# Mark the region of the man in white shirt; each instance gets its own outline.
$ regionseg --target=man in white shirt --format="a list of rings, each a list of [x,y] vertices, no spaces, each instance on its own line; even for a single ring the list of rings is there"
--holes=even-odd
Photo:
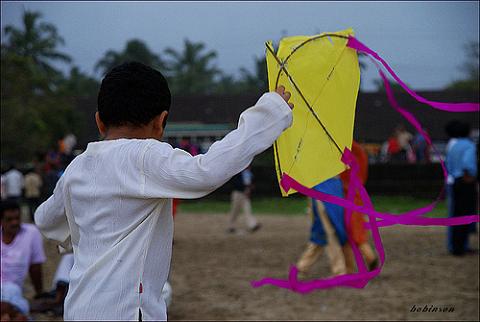
[[[18,202],[22,196],[22,190],[24,186],[24,178],[23,174],[12,165],[9,170],[3,176],[4,184],[5,186],[7,199],[12,199]]]
[[[46,237],[62,242],[70,239],[73,248],[74,260],[64,311],[64,320],[163,320],[167,318],[165,301],[160,296],[170,268],[173,229],[172,212],[172,198],[199,198],[212,192],[250,164],[254,156],[267,149],[292,122],[291,104],[287,104],[291,95],[280,86],[276,92],[264,94],[255,105],[242,113],[237,128],[210,147],[207,153],[194,156],[160,141],[165,127],[171,98],[167,82],[159,72],[139,63],[125,63],[111,70],[103,79],[98,97],[97,125],[105,141],[90,143],[84,153],[80,155],[68,166],[50,198],[38,208],[35,214],[35,222]]]

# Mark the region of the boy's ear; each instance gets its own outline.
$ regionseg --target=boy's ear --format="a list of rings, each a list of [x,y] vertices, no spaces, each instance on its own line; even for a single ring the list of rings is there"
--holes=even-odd
[[[107,129],[105,125],[101,119],[100,118],[98,110],[95,114],[95,120],[99,131],[102,137],[104,137],[106,134]]]
[[[154,119],[153,124],[153,129],[155,132],[155,136],[160,139],[163,136],[166,125],[166,123],[168,115],[168,111],[164,111]]]

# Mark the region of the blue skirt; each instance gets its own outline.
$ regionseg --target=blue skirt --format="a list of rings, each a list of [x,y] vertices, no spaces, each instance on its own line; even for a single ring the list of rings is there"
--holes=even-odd
[[[344,245],[347,241],[347,234],[344,219],[344,210],[342,207],[327,202],[323,202],[326,212],[335,231],[341,245]],[[312,223],[310,241],[318,245],[325,246],[327,243],[327,238],[318,210],[316,203],[316,199],[312,199],[313,222]],[[315,186],[313,189],[323,193],[343,198],[344,196],[342,183],[339,178],[333,177]]]

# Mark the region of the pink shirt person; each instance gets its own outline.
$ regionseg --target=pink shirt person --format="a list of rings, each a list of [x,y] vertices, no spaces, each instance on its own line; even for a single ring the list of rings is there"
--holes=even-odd
[[[23,289],[23,284],[26,276],[28,273],[30,265],[44,263],[46,259],[43,247],[43,242],[41,234],[35,225],[22,223],[19,231],[12,242],[8,244],[1,242],[1,280],[2,284],[6,282],[13,282]]]

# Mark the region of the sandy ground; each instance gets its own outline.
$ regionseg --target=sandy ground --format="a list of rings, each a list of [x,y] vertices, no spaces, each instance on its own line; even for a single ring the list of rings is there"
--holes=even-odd
[[[382,228],[381,232],[386,250],[386,263],[380,276],[373,280],[363,289],[340,288],[317,291],[303,295],[270,286],[255,289],[250,286],[250,281],[267,276],[286,278],[290,264],[294,263],[302,251],[308,238],[309,222],[305,216],[257,216],[264,228],[253,234],[245,233],[227,234],[225,230],[228,216],[219,214],[189,214],[181,213],[176,216],[174,249],[170,279],[173,290],[173,302],[169,309],[169,320],[403,320],[479,320],[479,253],[458,258],[447,254],[445,246],[445,227],[394,227]],[[50,284],[59,257],[52,242],[46,242],[46,249],[49,260],[45,268],[46,285]],[[324,277],[329,275],[327,257],[323,255],[312,273],[313,278]],[[418,307],[453,307],[453,312],[410,312],[414,305]],[[38,314],[33,318],[50,320],[55,319],[52,315]],[[471,243],[478,251],[478,234],[471,237]]]

